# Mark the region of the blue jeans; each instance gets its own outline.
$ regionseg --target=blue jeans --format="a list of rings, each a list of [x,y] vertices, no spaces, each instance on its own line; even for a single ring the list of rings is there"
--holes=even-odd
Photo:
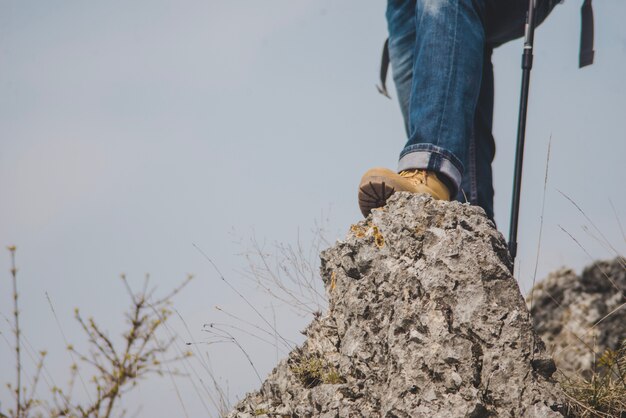
[[[491,57],[493,48],[510,40],[523,36],[528,0],[388,0],[387,13],[390,59],[395,83],[408,137],[408,141],[400,155],[398,170],[423,169],[436,172],[458,200],[481,206],[493,220],[493,190],[491,164],[496,153],[492,129],[494,98],[494,84]],[[538,0],[536,14],[538,23],[544,20],[559,0]]]

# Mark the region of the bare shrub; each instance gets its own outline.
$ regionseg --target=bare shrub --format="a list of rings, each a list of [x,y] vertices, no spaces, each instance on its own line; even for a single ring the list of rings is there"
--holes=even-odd
[[[36,394],[45,366],[45,350],[39,353],[32,379],[28,384],[23,383],[23,366],[22,349],[24,341],[19,324],[17,273],[15,262],[16,247],[9,248],[12,263],[11,272],[14,305],[12,330],[14,334],[16,381],[7,385],[16,403],[6,413],[11,418],[44,417],[74,417],[105,418],[124,415],[126,411],[117,409],[120,399],[148,375],[178,375],[178,371],[169,365],[192,355],[191,352],[180,352],[176,355],[170,355],[169,350],[176,337],[172,335],[164,340],[156,335],[165,326],[172,313],[172,299],[192,280],[190,275],[178,286],[161,298],[154,297],[155,289],[150,287],[147,276],[141,291],[133,291],[125,275],[121,278],[131,302],[125,316],[128,327],[123,334],[122,344],[115,344],[106,331],[99,326],[95,319],[83,317],[77,308],[74,312],[74,317],[87,337],[88,347],[87,352],[79,351],[66,340],[67,348],[73,360],[70,370],[70,378],[67,387],[60,388],[49,378],[50,399],[41,399]],[[78,380],[87,394],[87,401],[74,401],[74,386]],[[87,382],[84,378],[85,371],[92,376]],[[53,306],[50,301],[55,318],[60,326]]]

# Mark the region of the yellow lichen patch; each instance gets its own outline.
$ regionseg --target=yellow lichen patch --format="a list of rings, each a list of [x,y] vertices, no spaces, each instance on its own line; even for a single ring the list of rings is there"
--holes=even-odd
[[[352,226],[351,224],[350,231],[358,238],[362,238],[366,235],[368,228],[357,224],[353,224]]]
[[[330,290],[331,292],[335,289],[336,285],[336,274],[334,271],[331,273]]]
[[[385,243],[384,238],[381,233],[377,226],[372,225],[369,222],[364,225],[355,224],[351,225],[350,231],[358,238],[362,238],[368,235],[371,230],[375,243],[378,248],[382,248]]]
[[[382,248],[383,247],[385,243],[383,235],[380,232],[377,226],[372,226],[373,231],[373,235],[375,240],[375,243],[378,248]]]

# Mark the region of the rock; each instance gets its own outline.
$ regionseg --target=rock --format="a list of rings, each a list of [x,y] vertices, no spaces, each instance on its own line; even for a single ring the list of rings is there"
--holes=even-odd
[[[528,307],[532,305],[531,312],[536,330],[546,344],[555,361],[559,371],[567,377],[581,374],[587,378],[595,362],[606,349],[617,349],[622,341],[626,340],[626,258],[617,258],[611,261],[596,262],[586,268],[579,277],[571,269],[562,269],[549,275],[546,279],[535,286],[527,297]]]
[[[248,394],[228,416],[333,417],[559,417],[563,395],[551,377],[555,368],[529,322],[529,314],[515,279],[510,274],[511,264],[505,241],[480,208],[453,202],[436,201],[426,196],[396,193],[383,210],[376,210],[365,220],[353,225],[346,239],[322,253],[321,273],[329,296],[329,311],[313,321],[306,330],[307,340],[276,367],[257,392]]]

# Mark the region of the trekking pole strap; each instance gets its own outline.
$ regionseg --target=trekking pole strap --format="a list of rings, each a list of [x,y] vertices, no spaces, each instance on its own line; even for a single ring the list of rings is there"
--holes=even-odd
[[[376,86],[379,93],[391,99],[387,89],[386,82],[388,70],[390,63],[389,48],[388,44],[390,40],[387,38],[384,44],[383,49],[381,60],[380,73],[380,85]]]
[[[594,51],[593,47],[594,43],[594,20],[592,6],[592,0],[585,0],[581,8],[581,36],[580,43],[579,64],[579,68],[581,68],[592,64],[594,59]]]

